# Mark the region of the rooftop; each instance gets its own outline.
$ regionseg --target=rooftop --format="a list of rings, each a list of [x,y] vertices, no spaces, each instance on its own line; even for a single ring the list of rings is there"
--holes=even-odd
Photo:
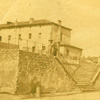
[[[77,49],[82,50],[84,49],[71,45],[67,44],[60,44],[61,46],[65,46]]]
[[[33,26],[36,26],[41,25],[39,26],[44,25],[49,25],[53,24],[58,25],[60,24],[47,20],[44,19],[40,20],[35,20],[33,19],[32,21],[31,19],[28,21],[18,22],[19,21],[13,22],[8,22],[5,24],[0,24],[0,29],[10,28],[19,27],[26,27],[31,26],[29,27]],[[71,30],[71,29],[61,25],[60,26],[66,29]],[[30,21],[31,20],[31,23]]]

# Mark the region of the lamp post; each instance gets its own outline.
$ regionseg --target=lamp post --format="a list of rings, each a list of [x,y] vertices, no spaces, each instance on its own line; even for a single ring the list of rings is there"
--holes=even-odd
[[[19,34],[18,41],[18,47],[20,50],[20,39],[22,42],[21,35],[22,34]]]
[[[26,46],[28,52],[28,40],[26,40]]]
[[[19,45],[20,47],[19,43],[19,39],[20,40],[18,37],[18,49],[20,48]]]
[[[8,50],[9,48],[9,44],[10,42],[9,41],[11,40],[11,36],[9,34],[8,39]]]

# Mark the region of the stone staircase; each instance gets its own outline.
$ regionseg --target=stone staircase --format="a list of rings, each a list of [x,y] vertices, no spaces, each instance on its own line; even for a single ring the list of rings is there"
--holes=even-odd
[[[83,62],[81,62],[81,66],[76,72],[74,75],[74,78],[77,83],[77,86],[80,87],[81,90],[84,91],[95,91],[95,88],[93,88],[93,82],[95,81],[94,77],[98,71],[98,70],[100,67],[93,63]]]
[[[83,85],[77,85],[81,90],[82,92],[95,91],[95,88],[91,85],[85,85],[81,84]]]
[[[98,66],[92,63],[88,63],[84,62],[86,63],[81,62],[81,66],[76,70],[78,71],[75,71],[72,69],[70,65],[65,58],[61,55],[59,57],[55,57],[57,61],[61,64],[63,68],[72,80],[74,80],[77,86],[83,91],[95,91],[95,88],[93,88],[93,79],[98,70],[99,69],[100,69]],[[95,79],[94,80],[95,82]]]

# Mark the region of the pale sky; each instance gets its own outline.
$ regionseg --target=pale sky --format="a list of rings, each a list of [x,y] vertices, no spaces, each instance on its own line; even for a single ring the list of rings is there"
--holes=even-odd
[[[5,23],[7,21],[14,21],[17,19],[18,21],[22,21],[29,20],[30,17],[32,17],[35,19],[47,19],[52,21],[57,22],[58,19],[62,20],[62,25],[64,25],[72,29],[72,33],[71,44],[81,48],[83,48],[83,55],[88,56],[96,56],[100,55],[100,17],[100,0],[0,0],[0,8],[1,6],[0,13],[0,19],[1,23]]]

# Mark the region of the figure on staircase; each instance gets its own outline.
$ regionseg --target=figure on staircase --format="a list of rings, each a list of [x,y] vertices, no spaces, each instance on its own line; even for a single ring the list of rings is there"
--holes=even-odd
[[[53,56],[57,56],[58,48],[57,49],[57,44],[55,43],[54,42],[51,46],[52,50],[52,54]]]

